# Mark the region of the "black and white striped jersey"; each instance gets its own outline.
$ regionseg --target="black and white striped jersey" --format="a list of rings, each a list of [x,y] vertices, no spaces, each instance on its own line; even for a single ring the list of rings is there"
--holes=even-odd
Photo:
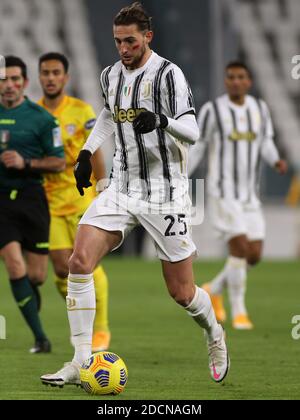
[[[232,102],[227,94],[218,97],[215,101],[206,103],[201,109],[198,116],[198,123],[200,131],[200,149],[205,142],[208,146],[208,192],[214,196],[222,198],[236,199],[242,202],[258,203],[257,192],[257,187],[261,157],[272,166],[280,159],[273,141],[273,127],[269,111],[265,101],[246,95],[244,104],[240,106]],[[194,154],[193,149],[190,150]]]
[[[158,129],[146,134],[136,134],[133,128],[132,123],[136,116],[144,110],[166,115],[168,117],[175,119],[190,112],[195,112],[192,94],[188,83],[179,67],[153,52],[144,66],[132,71],[127,70],[120,61],[113,65],[104,69],[101,75],[101,84],[106,108],[111,112],[113,120],[116,146],[111,177],[111,181],[117,190],[136,198],[156,203],[161,203],[169,201],[185,193],[188,189],[187,166],[187,159],[188,145],[179,141],[162,129]]]

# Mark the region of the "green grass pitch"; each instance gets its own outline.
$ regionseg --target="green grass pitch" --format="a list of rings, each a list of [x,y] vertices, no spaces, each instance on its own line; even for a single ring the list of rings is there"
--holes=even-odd
[[[111,350],[123,358],[129,370],[129,380],[124,393],[114,397],[105,397],[106,400],[189,399],[299,399],[299,366],[300,340],[292,340],[292,316],[300,313],[300,297],[299,262],[264,262],[249,272],[247,300],[248,308],[256,329],[252,331],[233,331],[229,322],[225,324],[231,360],[231,369],[227,379],[221,384],[214,384],[209,377],[206,346],[201,330],[168,296],[162,277],[159,262],[150,262],[137,259],[123,259],[112,257],[105,260],[104,265],[110,280],[110,322],[112,334]],[[7,323],[7,340],[0,340],[0,399],[94,399],[102,397],[91,397],[80,388],[67,386],[62,389],[43,386],[38,378],[41,374],[54,372],[73,356],[69,341],[69,330],[64,302],[58,294],[52,281],[51,267],[47,282],[42,289],[43,300],[42,319],[53,345],[53,354],[31,355],[27,352],[33,342],[31,334],[25,324],[12,298],[4,268],[0,263],[0,314],[5,316]],[[208,281],[221,269],[223,262],[196,262],[195,271],[198,284]]]

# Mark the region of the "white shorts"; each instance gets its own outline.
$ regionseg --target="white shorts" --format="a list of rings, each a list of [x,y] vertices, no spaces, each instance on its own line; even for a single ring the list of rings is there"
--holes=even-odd
[[[265,222],[263,214],[259,206],[252,207],[233,199],[228,200],[217,198],[210,196],[209,199],[209,204],[208,208],[210,221],[217,234],[223,238],[227,242],[234,237],[245,234],[250,241],[263,240],[265,237]]]
[[[150,235],[154,242],[158,258],[165,261],[175,262],[183,260],[196,253],[196,247],[192,239],[190,220],[190,207],[191,203],[188,195],[183,198],[182,197],[171,203],[166,203],[162,205],[152,205],[149,209],[149,203],[132,199],[122,193],[118,193],[110,187],[105,190],[94,200],[81,219],[79,224],[85,224],[95,226],[104,230],[111,231],[120,231],[122,234],[122,239],[119,245],[115,249],[121,245],[128,234],[135,226],[142,225]]]

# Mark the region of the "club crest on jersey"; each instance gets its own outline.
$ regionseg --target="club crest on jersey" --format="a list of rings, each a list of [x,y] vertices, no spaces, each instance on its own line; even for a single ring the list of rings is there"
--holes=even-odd
[[[76,131],[76,125],[74,124],[68,124],[64,126],[66,127],[65,128],[68,134],[70,135],[74,135]]]
[[[254,141],[257,137],[256,133],[255,133],[252,131],[240,132],[235,129],[234,129],[228,137],[228,139],[232,141],[236,141],[245,140],[250,142]]]
[[[146,81],[142,83],[141,93],[144,98],[146,98],[150,96],[151,94],[152,89],[152,85],[151,81]]]
[[[142,112],[146,111],[146,109],[145,108],[133,109],[135,108],[130,108],[126,110],[118,107],[119,106],[115,105],[114,108],[113,118],[115,123],[123,123],[128,122],[132,123],[137,116]]]

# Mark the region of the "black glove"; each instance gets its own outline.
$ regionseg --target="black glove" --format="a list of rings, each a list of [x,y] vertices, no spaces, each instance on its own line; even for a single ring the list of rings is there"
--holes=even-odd
[[[90,181],[90,177],[92,172],[92,168],[90,160],[91,155],[92,155],[90,151],[86,150],[81,150],[78,156],[76,166],[75,164],[74,170],[74,174],[76,181],[76,185],[79,192],[82,197],[84,194],[84,192],[83,188],[87,188],[93,185]]]
[[[133,122],[133,127],[136,132],[136,133],[141,134],[149,133],[150,132],[157,128],[166,128],[168,124],[168,120],[166,116],[162,114],[156,114],[152,112],[148,111],[143,111],[137,116]]]

